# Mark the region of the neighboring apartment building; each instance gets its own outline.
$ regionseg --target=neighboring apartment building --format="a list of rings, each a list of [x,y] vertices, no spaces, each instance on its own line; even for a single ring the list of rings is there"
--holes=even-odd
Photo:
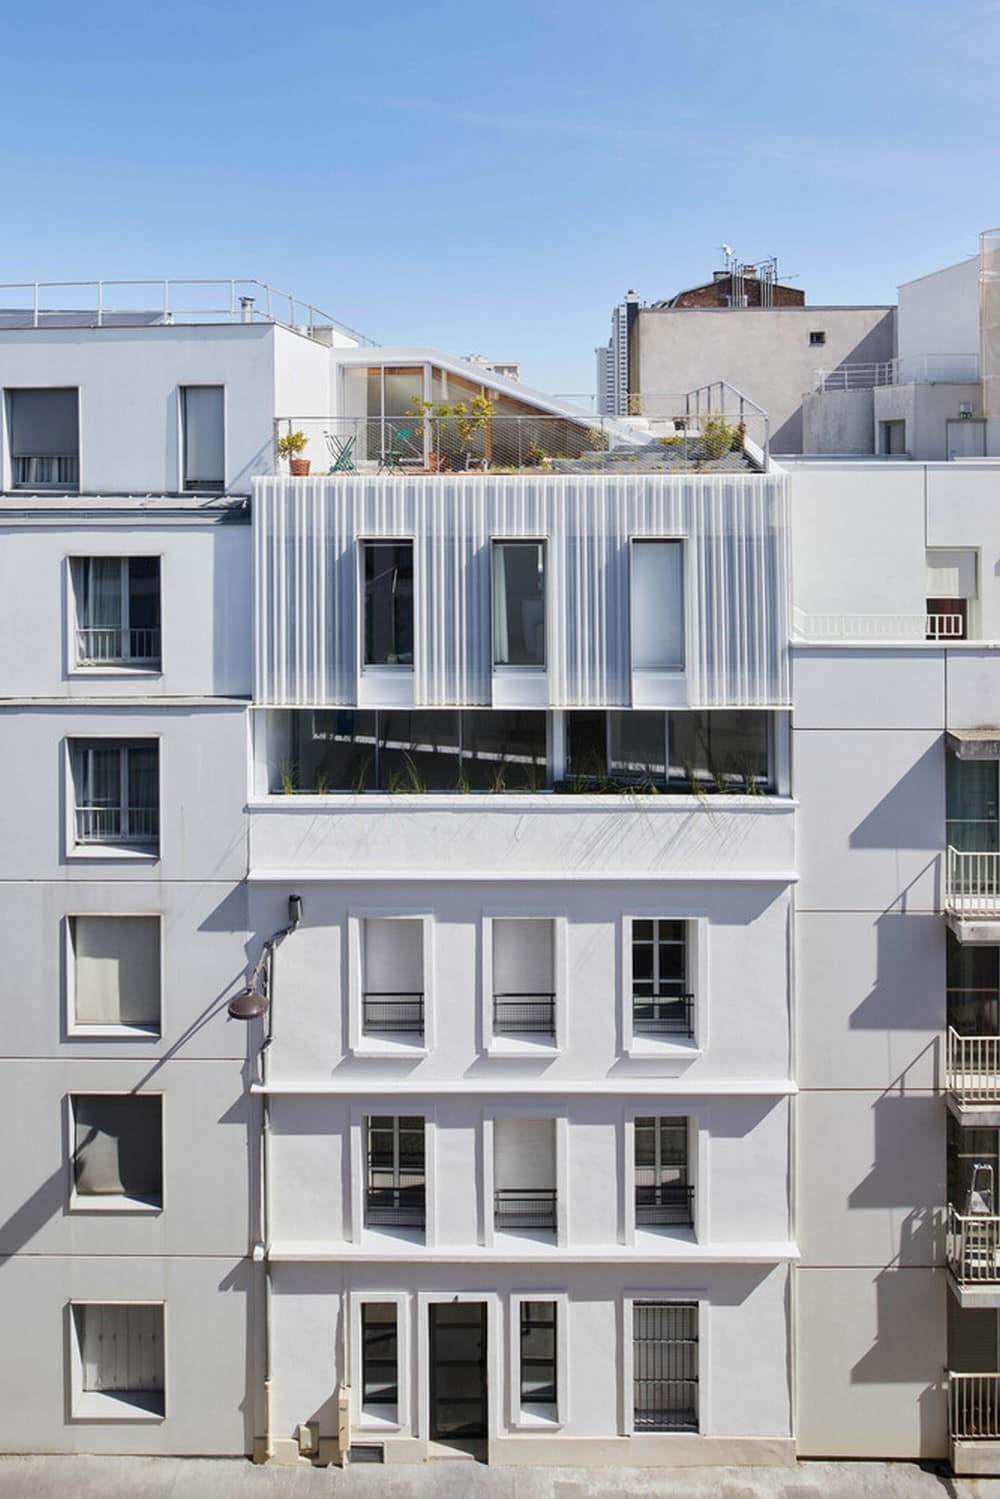
[[[613,310],[611,354],[605,363],[598,349],[599,401],[605,379],[615,381],[614,405],[598,408],[658,421],[677,410],[679,394],[723,381],[769,414],[771,451],[780,455],[803,452],[803,392],[813,389],[816,369],[854,362],[889,362],[895,354],[895,309],[890,306],[809,306],[801,289],[779,283],[773,261],[759,268],[732,262],[711,281],[650,305],[639,305],[637,299]]]
[[[1000,1223],[995,1197],[1000,1112],[999,595],[994,462],[791,460],[776,467],[748,443],[717,459],[697,444],[705,410],[665,444],[432,350],[365,347],[315,318],[243,322],[65,328],[56,314],[0,333],[2,409],[0,740],[9,767],[2,897],[21,1004],[8,1024],[2,1116],[20,1146],[0,1187],[0,1299],[8,1338],[0,1448],[15,1450],[252,1453],[260,1460],[425,1460],[465,1453],[503,1464],[771,1464],[811,1455],[942,1458],[1000,1469]],[[314,473],[295,477],[274,456],[274,437],[303,431]],[[465,406],[464,415],[427,416],[420,402]]]

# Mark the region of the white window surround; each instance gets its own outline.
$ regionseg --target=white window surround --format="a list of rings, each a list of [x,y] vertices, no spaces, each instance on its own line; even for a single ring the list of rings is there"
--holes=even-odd
[[[114,912],[102,911],[79,911],[66,914],[63,920],[64,966],[64,1011],[66,1036],[75,1039],[117,1039],[149,1042],[159,1040],[163,1034],[164,968],[163,919],[161,912],[145,911]],[[74,942],[74,923],[82,918],[88,920],[112,919],[117,920],[141,919],[155,921],[158,927],[159,1022],[155,1027],[124,1024],[90,1024],[76,1020],[76,950]]]
[[[74,1299],[66,1304],[68,1360],[67,1376],[69,1388],[69,1420],[73,1423],[160,1423],[167,1417],[168,1356],[166,1303],[162,1301],[139,1301]],[[159,1410],[146,1410],[127,1398],[110,1391],[89,1391],[84,1389],[84,1375],[82,1351],[79,1340],[76,1313],[89,1307],[158,1307],[162,1315],[163,1387]]]
[[[379,907],[351,908],[347,915],[348,1005],[348,1043],[351,1054],[359,1057],[398,1058],[418,1058],[431,1053],[435,1043],[434,989],[434,915],[425,908]],[[366,1035],[363,1022],[364,950],[364,922],[369,919],[421,921],[423,929],[423,1036],[404,1039]]]
[[[497,1238],[494,1219],[495,1174],[495,1150],[494,1125],[500,1119],[554,1120],[556,1212],[556,1232],[552,1239],[553,1254],[569,1243],[569,1223],[568,1206],[569,1184],[568,1158],[569,1146],[569,1122],[567,1117],[547,1110],[541,1100],[528,1099],[523,1102],[510,1098],[490,1109],[482,1118],[480,1176],[483,1186],[482,1215],[482,1241],[485,1248],[494,1249]],[[508,1245],[521,1242],[516,1235],[500,1233],[501,1242]],[[532,1240],[532,1248],[538,1245]]]
[[[570,1367],[569,1358],[569,1296],[566,1289],[510,1292],[507,1317],[508,1337],[507,1361],[508,1421],[512,1429],[527,1431],[550,1432],[564,1426],[569,1420]],[[525,1406],[521,1405],[521,1351],[520,1314],[522,1302],[555,1302],[556,1309],[556,1403],[554,1408]]]
[[[76,795],[73,771],[73,746],[80,741],[91,743],[106,741],[109,746],[144,744],[157,746],[157,806],[159,813],[163,810],[162,781],[163,762],[161,734],[155,732],[132,736],[122,732],[112,733],[87,731],[66,736],[63,741],[64,811],[64,856],[67,861],[107,861],[138,862],[147,865],[159,862],[163,853],[163,820],[160,816],[156,842],[148,846],[110,843],[78,843],[76,837]]]
[[[697,1108],[685,1107],[685,1100],[673,1100],[666,1093],[662,1100],[651,1099],[626,1105],[621,1132],[621,1150],[619,1156],[619,1178],[622,1185],[620,1203],[626,1245],[634,1248],[639,1240],[645,1245],[667,1238],[696,1244],[710,1243],[708,1184],[710,1133],[702,1124]],[[635,1214],[635,1118],[650,1117],[685,1117],[688,1125],[688,1181],[693,1187],[692,1205],[693,1229],[682,1226],[642,1227],[637,1229]]]
[[[708,1293],[704,1286],[663,1290],[657,1288],[625,1289],[621,1303],[622,1351],[622,1398],[620,1406],[623,1416],[622,1435],[641,1441],[652,1439],[663,1441],[677,1438],[689,1441],[695,1436],[704,1436],[711,1433],[710,1414],[710,1387],[709,1332],[710,1306]],[[636,1301],[654,1301],[668,1303],[698,1302],[698,1432],[634,1431],[634,1411],[633,1308]]]
[[[350,1112],[349,1177],[350,1224],[345,1235],[345,1242],[356,1243],[421,1245],[429,1249],[436,1245],[436,1193],[435,1120],[432,1106],[417,1100],[395,1103],[391,1096],[353,1105]],[[422,1117],[424,1121],[425,1226],[423,1230],[368,1228],[365,1222],[365,1207],[367,1184],[367,1120],[372,1116]],[[373,1294],[367,1299],[378,1300]]]
[[[348,1292],[349,1306],[350,1349],[348,1364],[350,1373],[352,1430],[370,1433],[396,1434],[407,1431],[410,1423],[411,1335],[410,1316],[411,1296],[410,1292],[365,1290]],[[363,1349],[361,1310],[365,1303],[395,1304],[397,1321],[397,1361],[398,1401],[396,1406],[366,1409],[362,1405],[363,1383],[362,1357]]]
[[[150,1090],[138,1095],[131,1089],[72,1089],[68,1090],[64,1098],[64,1128],[68,1181],[68,1212],[76,1214],[117,1214],[147,1216],[158,1216],[163,1213],[166,1203],[166,1162],[167,1140],[165,1092]],[[76,1188],[75,1155],[76,1151],[76,1125],[74,1100],[90,1098],[128,1098],[137,1096],[144,1098],[157,1097],[160,1102],[160,1129],[161,1155],[160,1202],[151,1203],[117,1194],[97,1195],[79,1193]]]
[[[491,908],[483,912],[481,926],[481,999],[480,1014],[483,1050],[490,1056],[507,1057],[549,1057],[565,1050],[568,1043],[568,919],[565,909],[548,911],[536,907]],[[512,1036],[495,1036],[493,1026],[494,994],[493,971],[493,922],[504,919],[525,920],[543,920],[552,922],[555,1007],[555,1038],[538,1037],[530,1039]]]
[[[158,678],[163,675],[162,634],[162,615],[164,560],[164,553],[145,551],[125,539],[119,543],[119,549],[107,549],[102,539],[102,552],[72,553],[63,558],[65,598],[68,606],[65,611],[65,659],[64,677],[79,676],[89,678]],[[82,563],[98,557],[121,561],[131,558],[156,558],[160,564],[160,599],[161,609],[160,648],[157,664],[143,665],[103,663],[95,664],[79,664],[77,660],[76,633],[78,618],[78,604],[73,577],[74,564]]]
[[[417,1292],[417,1307],[416,1349],[417,1357],[417,1399],[413,1419],[413,1436],[430,1435],[430,1358],[429,1307],[436,1304],[478,1303],[486,1305],[487,1349],[487,1433],[490,1439],[501,1434],[502,1394],[501,1299],[496,1289],[454,1291]]]
[[[620,1029],[623,1054],[630,1058],[680,1062],[693,1060],[708,1049],[709,1036],[709,919],[667,909],[665,901],[654,907],[643,908],[632,906],[620,914],[619,944],[621,955],[619,982]],[[694,998],[693,1021],[694,1036],[690,1038],[672,1035],[635,1035],[633,1024],[632,951],[632,923],[636,920],[683,920],[687,926],[687,976]]]

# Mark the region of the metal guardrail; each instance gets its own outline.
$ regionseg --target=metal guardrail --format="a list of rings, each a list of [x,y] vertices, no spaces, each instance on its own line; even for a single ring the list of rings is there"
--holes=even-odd
[[[76,839],[78,843],[133,844],[156,842],[159,832],[159,819],[158,808],[137,808],[78,806],[76,810]]]
[[[812,614],[793,608],[793,632],[798,639],[823,641],[858,640],[909,641],[959,639],[964,638],[965,620],[959,613],[835,614]]]
[[[426,1223],[426,1203],[424,1177],[417,1182],[389,1187],[369,1185],[366,1192],[365,1215],[366,1225],[372,1227],[401,1227],[424,1228]]]
[[[551,993],[517,992],[507,992],[494,994],[493,1017],[493,1030],[496,1035],[528,1034],[555,1035],[555,995]]]
[[[377,346],[375,341],[324,312],[313,304],[253,278],[191,278],[181,279],[51,281],[0,284],[0,327],[27,326],[37,328],[75,326],[161,326],[182,323],[193,324],[217,321],[277,323],[292,329],[330,327],[365,346]],[[3,317],[11,313],[22,314],[25,321],[14,324]],[[76,305],[67,308],[65,294],[71,294]]]
[[[495,1194],[495,1228],[503,1230],[538,1229],[556,1231],[557,1193],[555,1189],[496,1189]]]
[[[657,1183],[645,1185],[639,1181],[642,1168],[637,1168],[635,1195],[635,1221],[637,1226],[693,1226],[693,1183]]]
[[[154,663],[160,660],[160,632],[158,628],[140,629],[102,627],[83,627],[76,630],[77,663],[84,665],[111,663]]]
[[[949,1025],[947,1037],[946,1064],[946,1086],[962,1104],[1000,1104],[1000,1036],[980,1036],[962,1035]]]
[[[993,1215],[962,1215],[949,1206],[946,1253],[949,1267],[957,1280],[963,1284],[1000,1284],[1000,1217]]]
[[[977,383],[979,379],[979,355],[975,353],[962,354],[929,354],[896,358],[885,361],[846,363],[832,369],[817,369],[814,373],[814,390],[824,393],[829,392],[872,389],[888,385],[934,383]]]
[[[693,1037],[694,997],[693,993],[677,993],[654,996],[633,995],[633,1033],[638,1034],[673,1034]]]
[[[945,903],[947,908],[960,917],[992,919],[1000,918],[1000,852],[993,851],[975,852],[959,851],[949,844],[946,854]]]
[[[363,994],[363,1022],[365,1030],[389,1033],[403,1033],[422,1034],[424,1027],[424,996],[422,992],[368,991]]]
[[[949,1371],[949,1426],[952,1439],[965,1440],[1000,1440],[1000,1373],[967,1374]]]

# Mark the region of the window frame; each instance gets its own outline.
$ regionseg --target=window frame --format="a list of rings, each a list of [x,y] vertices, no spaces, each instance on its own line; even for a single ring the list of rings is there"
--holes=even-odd
[[[66,1363],[67,1419],[72,1425],[123,1423],[162,1423],[168,1416],[167,1396],[170,1370],[169,1360],[167,1304],[165,1299],[140,1300],[79,1298],[73,1297],[65,1303],[65,1330],[68,1355]],[[160,1312],[160,1335],[163,1375],[161,1408],[157,1410],[143,1410],[122,1399],[114,1392],[89,1391],[84,1389],[83,1350],[76,1313],[91,1307],[158,1308]]]
[[[163,807],[161,737],[159,733],[130,736],[119,733],[81,733],[64,738],[64,770],[67,793],[65,800],[66,832],[66,857],[70,859],[138,859],[150,862],[159,860],[162,854],[162,836],[161,815]],[[73,759],[78,749],[92,749],[105,747],[119,749],[119,810],[130,807],[127,797],[128,776],[127,760],[121,757],[133,748],[155,747],[157,762],[156,809],[157,831],[155,836],[147,841],[124,840],[80,841],[77,836],[77,813],[79,808]]]
[[[686,535],[661,535],[631,534],[628,539],[628,634],[627,638],[629,673],[632,684],[632,708],[681,706],[685,700],[682,690],[687,670],[691,638],[690,617],[692,594],[690,571],[691,548]],[[681,648],[679,664],[640,666],[635,662],[635,599],[635,548],[645,544],[672,545],[680,548],[680,572],[682,594],[680,609],[680,638]],[[637,685],[645,685],[651,693],[649,702],[645,701],[645,693],[637,690]]]
[[[492,1249],[496,1246],[495,1201],[496,1182],[495,1163],[495,1123],[510,1120],[551,1121],[553,1125],[555,1164],[556,1220],[553,1242],[557,1248],[564,1248],[569,1242],[569,1215],[568,1210],[569,1188],[568,1162],[569,1144],[569,1118],[565,1112],[558,1112],[553,1106],[543,1107],[528,1099],[520,1101],[513,1097],[503,1106],[492,1102],[483,1108],[480,1133],[480,1162],[479,1177],[483,1185],[481,1212],[482,1241],[485,1248]],[[499,1230],[502,1240],[509,1241],[509,1235],[503,1230]]]
[[[661,1289],[657,1287],[625,1290],[622,1298],[621,1309],[622,1333],[623,1435],[635,1438],[661,1440],[687,1440],[711,1430],[709,1403],[710,1381],[710,1301],[707,1290],[703,1287]],[[652,1302],[668,1305],[697,1305],[697,1342],[698,1346],[696,1423],[694,1429],[676,1429],[635,1428],[634,1356],[635,1304]]]
[[[351,1414],[352,1428],[363,1431],[406,1431],[410,1425],[411,1411],[410,1371],[411,1367],[410,1341],[411,1337],[410,1314],[410,1292],[366,1290],[349,1292],[349,1306],[351,1337]],[[396,1309],[397,1363],[397,1401],[395,1406],[366,1406],[364,1402],[364,1382],[363,1307],[369,1304],[392,1304]]]
[[[3,486],[12,492],[29,493],[33,492],[75,494],[83,493],[81,484],[82,466],[82,387],[78,384],[74,386],[33,386],[15,385],[0,388],[0,419],[3,425],[2,462],[0,467],[6,470],[8,482]],[[76,395],[77,445],[77,479],[75,484],[44,483],[20,484],[15,482],[13,399],[21,390],[28,391],[57,391],[74,390]]]
[[[632,905],[620,911],[618,924],[619,972],[619,1025],[623,1055],[630,1058],[652,1059],[693,1058],[703,1053],[709,1045],[709,968],[710,922],[706,916],[693,914],[690,910],[669,911],[669,902],[666,898],[654,908]],[[636,1033],[634,1021],[633,966],[633,925],[635,921],[684,921],[686,932],[686,982],[693,996],[692,1013],[692,1035]]]
[[[76,911],[65,913],[62,919],[64,963],[64,1021],[66,1037],[74,1039],[118,1039],[144,1042],[161,1040],[164,1031],[163,1016],[165,989],[163,922],[163,911]],[[159,1019],[155,1028],[122,1024],[90,1024],[76,1020],[76,982],[77,966],[75,924],[81,918],[91,920],[110,919],[121,920],[138,919],[155,921],[157,925],[157,969],[159,989]]]
[[[550,643],[549,610],[549,554],[548,538],[544,536],[490,536],[490,573],[489,577],[491,662],[491,671],[494,675],[523,674],[537,677],[545,675],[549,668]],[[540,663],[512,663],[498,661],[497,641],[498,605],[496,571],[497,548],[505,546],[534,546],[540,550],[542,563],[542,659]]]
[[[380,1111],[372,1108],[372,1103],[384,1101],[374,1099],[352,1106],[350,1118],[350,1198],[351,1218],[349,1243],[361,1244],[370,1238],[382,1242],[388,1233],[391,1243],[400,1244],[400,1233],[422,1235],[417,1241],[429,1247],[436,1242],[435,1149],[435,1118],[433,1108],[427,1104],[417,1110],[396,1105],[389,1094]],[[368,1118],[373,1117],[422,1117],[424,1122],[424,1194],[425,1220],[423,1229],[387,1229],[381,1226],[368,1227],[366,1218],[368,1175]]]
[[[164,557],[162,552],[146,552],[130,549],[119,553],[74,553],[66,555],[68,609],[67,614],[66,666],[67,675],[146,677],[163,676],[163,587]],[[159,649],[156,656],[147,658],[118,656],[96,661],[81,660],[79,649],[79,632],[89,627],[81,623],[82,598],[77,572],[95,561],[116,561],[121,565],[130,563],[133,559],[158,561]],[[122,596],[122,631],[131,631],[131,625],[125,622],[130,616],[130,591],[126,581],[130,570],[120,565],[120,587]]]
[[[701,1106],[690,1107],[686,1099],[678,1100],[678,1113],[671,1115],[654,1114],[653,1117],[685,1118],[687,1122],[687,1182],[692,1187],[691,1200],[692,1225],[636,1225],[635,1123],[637,1119],[649,1117],[652,1101],[647,1098],[627,1105],[624,1112],[619,1165],[624,1223],[624,1242],[634,1249],[641,1234],[648,1245],[658,1240],[674,1240],[683,1244],[702,1244],[709,1241],[708,1205],[709,1153],[709,1131],[704,1127]]]
[[[351,907],[346,916],[348,1048],[351,1055],[362,1057],[422,1057],[433,1051],[436,1043],[434,970],[436,925],[434,912],[426,907]],[[369,920],[404,920],[420,922],[422,926],[423,994],[423,1031],[420,1037],[413,1033],[401,1033],[410,1040],[364,1030],[364,965],[365,923]]]
[[[230,458],[228,436],[228,387],[225,381],[208,381],[178,383],[177,391],[178,453],[178,494],[217,495],[227,493]],[[187,463],[187,431],[186,392],[190,389],[212,389],[222,391],[222,438],[223,472],[219,488],[210,487],[210,481],[195,481],[194,487],[188,486],[186,473]]]
[[[636,1228],[690,1228],[694,1228],[694,1184],[691,1157],[692,1134],[689,1115],[667,1115],[655,1113],[650,1115],[636,1114],[632,1120],[633,1155],[632,1208]],[[639,1224],[639,1197],[640,1185],[638,1178],[639,1170],[652,1170],[656,1179],[653,1184],[654,1188],[663,1186],[662,1174],[676,1168],[689,1208],[689,1222],[670,1224]],[[647,1120],[653,1129],[653,1166],[640,1166],[636,1158],[638,1150],[638,1131],[641,1123],[645,1129]],[[664,1128],[676,1128],[678,1124],[683,1134],[684,1152],[683,1161],[672,1161],[664,1152]]]
[[[547,910],[537,907],[491,907],[482,911],[479,924],[480,948],[480,1008],[481,1049],[487,1056],[545,1056],[558,1054],[566,1050],[569,1041],[568,980],[569,919],[565,908]],[[494,1005],[493,952],[494,922],[505,920],[541,920],[552,922],[554,1002],[554,1035],[550,1038],[529,1039],[519,1036],[494,1034]]]
[[[569,1419],[571,1387],[569,1352],[570,1341],[569,1322],[570,1299],[567,1289],[555,1289],[512,1291],[508,1299],[508,1423],[511,1429],[552,1431],[566,1425]],[[521,1308],[526,1302],[553,1302],[556,1314],[555,1359],[556,1399],[554,1404],[525,1405],[522,1401]]]
[[[408,682],[415,680],[418,652],[417,629],[418,616],[419,562],[420,551],[415,535],[374,536],[360,533],[355,539],[357,555],[356,573],[357,587],[357,669],[359,678],[396,678]],[[366,577],[367,547],[409,546],[411,552],[412,596],[411,600],[413,647],[413,662],[370,662],[366,661],[367,647],[367,617],[368,593]],[[381,702],[377,705],[389,708],[394,706],[413,707],[408,700],[397,704]],[[364,708],[377,704],[359,701],[357,707]]]
[[[76,1088],[64,1094],[64,1125],[68,1179],[67,1212],[74,1214],[99,1214],[118,1213],[128,1215],[158,1216],[164,1212],[166,1204],[167,1158],[167,1140],[165,1090],[149,1090],[138,1095],[133,1089],[98,1089]],[[158,1204],[120,1194],[80,1194],[77,1189],[75,1164],[76,1156],[76,1099],[98,1099],[155,1098],[159,1100],[160,1142],[160,1191]]]

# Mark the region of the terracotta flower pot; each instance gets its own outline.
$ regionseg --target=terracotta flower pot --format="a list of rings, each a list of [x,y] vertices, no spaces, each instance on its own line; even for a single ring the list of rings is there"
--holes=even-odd
[[[298,476],[307,476],[310,471],[310,460],[299,458],[293,458],[289,460],[291,474]]]

